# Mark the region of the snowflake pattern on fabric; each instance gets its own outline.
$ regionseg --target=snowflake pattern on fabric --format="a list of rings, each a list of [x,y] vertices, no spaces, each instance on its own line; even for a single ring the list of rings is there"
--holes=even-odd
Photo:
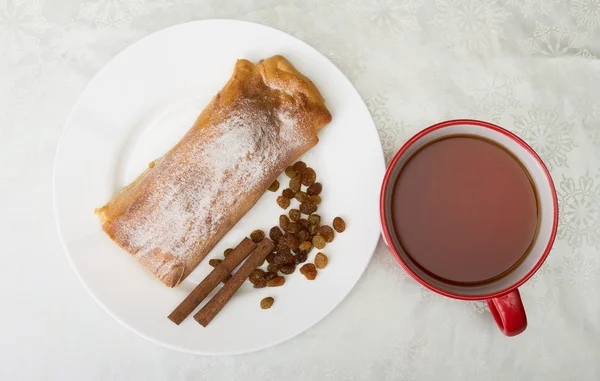
[[[1,333],[8,346],[2,372],[6,379],[87,379],[92,373],[96,379],[241,380],[483,380],[600,380],[600,349],[593,335],[600,330],[600,105],[596,91],[600,86],[600,0],[294,0],[288,2],[269,0],[0,0],[0,157],[6,165],[0,173],[0,209],[3,213],[4,249],[11,270],[6,275],[11,285],[2,297],[25,311]],[[160,348],[123,329],[97,307],[84,292],[69,269],[53,230],[51,173],[57,142],[70,109],[91,78],[124,47],[159,29],[184,22],[213,18],[243,19],[268,25],[303,39],[326,56],[353,82],[372,114],[387,162],[410,136],[429,125],[446,119],[473,117],[488,120],[517,133],[539,153],[551,171],[559,199],[559,222],[557,239],[547,261],[520,290],[530,325],[523,336],[509,340],[499,333],[484,301],[458,301],[429,291],[406,273],[381,240],[361,280],[334,311],[308,331],[273,348],[241,356],[192,356]],[[35,303],[18,303],[22,290],[35,291]],[[320,279],[344,263],[332,261]],[[47,324],[29,324],[31,316],[43,316]],[[64,366],[66,358],[78,366]]]

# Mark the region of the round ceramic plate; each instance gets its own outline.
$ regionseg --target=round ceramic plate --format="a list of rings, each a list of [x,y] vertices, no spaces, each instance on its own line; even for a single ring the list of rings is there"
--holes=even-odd
[[[367,108],[347,78],[326,58],[310,46],[280,31],[252,23],[228,20],[208,20],[183,24],[160,31],[142,39],[120,53],[95,76],[77,101],[65,127],[55,163],[54,184],[55,211],[60,235],[73,266],[86,288],[110,315],[129,328],[153,342],[181,351],[203,354],[232,354],[252,351],[275,345],[304,331],[322,319],[337,306],[356,284],[371,258],[380,233],[378,210],[379,191],[385,168],[382,151],[376,130]],[[328,267],[320,272],[316,280],[308,281],[298,272],[288,276],[284,287],[254,289],[246,282],[206,329],[189,316],[179,327],[167,319],[168,315],[209,272],[208,258],[221,257],[224,249],[233,246],[255,229],[267,230],[277,224],[281,210],[275,203],[276,193],[267,192],[253,208],[222,240],[186,280],[175,289],[166,288],[104,234],[93,208],[104,205],[118,190],[137,177],[153,159],[159,157],[174,145],[193,124],[197,116],[230,77],[237,58],[245,58],[255,62],[276,54],[282,54],[301,72],[313,80],[325,98],[334,120],[320,132],[320,143],[302,158],[316,170],[324,188],[319,213],[328,224],[338,215],[347,220],[347,230],[324,249],[330,260]],[[270,310],[261,310],[258,303],[266,296],[275,297],[275,303]],[[308,260],[314,260],[314,249]]]

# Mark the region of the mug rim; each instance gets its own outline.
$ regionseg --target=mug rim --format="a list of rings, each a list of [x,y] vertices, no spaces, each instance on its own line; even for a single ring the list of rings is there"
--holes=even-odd
[[[439,294],[456,299],[465,300],[482,300],[496,298],[505,295],[518,288],[533,276],[543,264],[550,252],[556,237],[558,224],[558,200],[554,183],[547,168],[537,153],[524,141],[513,133],[501,127],[488,122],[471,119],[454,119],[432,125],[418,132],[407,141],[403,145],[394,156],[386,170],[380,194],[380,220],[385,241],[392,254],[403,269],[414,279],[425,287]],[[512,285],[499,291],[482,295],[464,295],[452,293],[434,286],[430,284],[417,275],[405,262],[394,245],[391,236],[390,230],[385,217],[385,202],[388,186],[393,170],[404,153],[415,143],[425,136],[433,132],[444,128],[461,124],[472,125],[490,129],[506,136],[521,146],[539,163],[546,177],[551,193],[554,213],[551,234],[544,251],[536,263],[526,275]]]

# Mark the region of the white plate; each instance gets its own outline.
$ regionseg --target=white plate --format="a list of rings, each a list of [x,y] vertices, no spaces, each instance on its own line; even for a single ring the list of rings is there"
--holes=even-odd
[[[88,290],[110,315],[129,328],[153,342],[181,351],[203,354],[235,354],[266,348],[297,335],[321,320],[339,304],[357,282],[370,260],[380,233],[378,211],[379,190],[385,167],[381,146],[370,114],[353,86],[332,63],[310,46],[280,31],[252,23],[229,20],[208,20],[183,24],[160,31],[142,39],[120,53],[94,77],[77,102],[65,127],[55,163],[54,184],[55,213],[62,241],[75,270]],[[93,210],[108,201],[115,192],[135,178],[149,163],[172,147],[192,125],[197,115],[230,77],[236,58],[246,58],[255,61],[282,53],[300,71],[313,80],[324,96],[334,121],[320,132],[320,143],[303,158],[317,173],[324,186],[322,206],[318,212],[327,223],[340,214],[347,222],[347,230],[323,250],[331,260],[315,281],[308,281],[298,272],[287,277],[285,287],[254,289],[246,283],[207,328],[200,326],[191,316],[178,327],[166,317],[210,270],[206,259],[177,289],[166,288],[104,234]],[[275,203],[276,194],[268,192],[248,214],[225,236],[207,258],[222,257],[223,250],[234,245],[256,228],[267,230],[277,223],[281,210]],[[275,298],[275,305],[268,312],[259,308],[259,301],[267,295]]]

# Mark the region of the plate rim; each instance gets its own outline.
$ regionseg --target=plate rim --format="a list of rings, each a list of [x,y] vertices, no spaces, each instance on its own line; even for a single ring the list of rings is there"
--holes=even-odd
[[[306,332],[318,324],[335,310],[348,296],[360,281],[372,259],[381,237],[380,228],[371,249],[368,258],[364,266],[360,271],[360,275],[354,283],[343,295],[337,303],[332,304],[328,311],[303,330],[282,337],[269,343],[246,350],[237,350],[226,352],[208,352],[191,350],[173,344],[160,341],[143,333],[111,312],[109,308],[97,297],[84,280],[74,263],[61,229],[58,206],[57,183],[57,169],[64,138],[68,128],[72,121],[73,116],[83,97],[96,77],[102,74],[112,62],[133,46],[159,33],[192,24],[209,23],[223,23],[243,24],[258,28],[263,28],[276,33],[282,33],[322,56],[343,78],[347,82],[358,97],[363,108],[368,114],[375,133],[377,133],[376,125],[371,113],[362,97],[354,85],[338,66],[333,63],[328,57],[306,42],[282,30],[259,23],[245,20],[221,18],[211,19],[193,20],[168,26],[152,32],[127,45],[103,65],[90,79],[73,104],[64,124],[56,147],[56,151],[53,162],[52,177],[52,199],[54,219],[56,229],[64,254],[67,258],[70,265],[83,287],[96,303],[112,318],[129,330],[158,346],[183,353],[198,355],[221,356],[237,355],[256,352],[277,346]],[[380,157],[382,168],[381,181],[387,167],[381,142],[378,136]]]

